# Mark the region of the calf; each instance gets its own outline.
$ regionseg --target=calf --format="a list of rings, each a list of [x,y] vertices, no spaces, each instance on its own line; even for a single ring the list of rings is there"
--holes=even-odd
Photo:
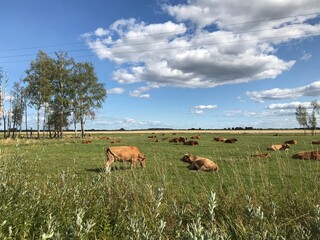
[[[267,150],[277,151],[282,150],[286,150],[290,149],[290,146],[287,144],[274,144],[276,145],[272,145],[268,147],[267,146]]]
[[[145,158],[144,156],[136,146],[111,146],[113,147],[108,147],[106,151],[106,158],[107,156],[105,167],[106,172],[110,170],[110,166],[113,162],[118,161],[126,161],[130,162],[130,165],[131,169],[136,167],[135,166],[137,161],[139,161],[141,166],[141,167],[145,167]]]
[[[184,162],[191,164],[187,167],[191,170],[212,171],[218,171],[218,165],[211,160],[210,159],[192,155],[188,154],[185,154],[180,160]]]

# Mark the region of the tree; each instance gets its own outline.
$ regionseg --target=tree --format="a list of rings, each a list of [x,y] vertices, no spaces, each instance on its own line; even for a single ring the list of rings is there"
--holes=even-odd
[[[308,122],[311,129],[312,135],[315,135],[316,134],[317,120],[317,114],[319,114],[320,106],[318,102],[316,101],[318,100],[315,100],[311,102],[312,110],[312,112],[310,116],[309,117]]]
[[[306,128],[308,128],[308,122],[307,120],[308,116],[306,107],[304,107],[301,105],[299,105],[296,109],[295,116],[296,114],[296,119],[298,122],[300,126],[304,128],[304,132],[306,135]]]
[[[19,129],[20,136],[21,134],[22,124],[23,120],[23,115],[25,106],[24,101],[24,89],[22,86],[22,81],[20,80],[19,82],[15,82],[13,86],[12,93],[13,97],[12,110],[12,115],[13,133],[13,137],[15,137],[15,130]]]
[[[26,72],[27,76],[23,81],[27,84],[26,89],[26,93],[28,97],[29,103],[30,105],[35,107],[37,111],[37,126],[38,138],[40,138],[40,109],[45,106],[45,104],[49,102],[51,98],[52,94],[52,86],[51,84],[53,75],[53,59],[48,56],[45,52],[39,51],[37,55],[36,60],[31,62],[30,68]],[[46,112],[43,114],[46,115]]]
[[[296,118],[300,126],[311,129],[310,130],[312,135],[315,135],[316,131],[317,123],[317,115],[319,114],[320,110],[320,106],[316,99],[315,100],[311,102],[312,110],[311,114],[308,114],[306,107],[304,107],[300,105],[296,108],[296,113],[295,111]]]
[[[93,64],[85,62],[86,63],[76,63],[74,66],[72,76],[72,85],[73,87],[71,92],[72,106],[73,117],[74,125],[78,122],[80,122],[81,132],[82,139],[85,135],[85,131],[84,133],[86,119],[89,117],[94,118],[95,115],[94,110],[102,107],[102,103],[106,100],[107,93],[103,83],[98,83],[98,79],[94,71]],[[76,132],[76,125],[75,129]]]
[[[7,138],[7,119],[8,115],[6,110],[5,107],[6,93],[6,89],[8,81],[8,77],[6,75],[4,79],[3,80],[3,75],[1,67],[0,70],[0,116],[2,117],[4,126],[3,125],[4,138]]]
[[[59,121],[56,123],[59,128],[59,137],[63,138],[63,128],[65,127],[65,123],[66,117],[70,111],[70,92],[73,87],[70,78],[74,62],[73,58],[68,57],[67,53],[61,52],[55,52],[56,58],[54,62],[54,69],[53,71],[54,75],[52,84],[54,91],[53,99],[50,105],[55,104],[52,108],[59,112],[60,118],[55,120]]]

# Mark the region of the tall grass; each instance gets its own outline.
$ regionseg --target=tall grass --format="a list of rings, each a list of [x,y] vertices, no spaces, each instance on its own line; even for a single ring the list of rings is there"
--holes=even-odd
[[[2,148],[0,152],[0,239],[320,239],[319,172],[318,162],[295,161],[290,158],[290,153],[273,153],[272,159],[253,159],[248,157],[256,148],[249,147],[249,137],[243,139],[244,146],[213,145],[208,139],[203,141],[203,146],[186,149],[216,159],[220,167],[220,171],[216,173],[190,172],[183,163],[178,160],[181,153],[186,151],[185,146],[163,144],[157,145],[129,136],[127,140],[129,145],[134,138],[148,158],[146,170],[139,168],[131,171],[121,164],[115,164],[110,174],[106,174],[101,170],[103,166],[102,142],[92,146],[84,146],[85,150],[71,155],[77,147],[78,142],[39,142],[27,147],[21,142]],[[96,155],[86,154],[92,150]],[[169,147],[172,152],[163,150]],[[45,169],[55,167],[51,171]]]

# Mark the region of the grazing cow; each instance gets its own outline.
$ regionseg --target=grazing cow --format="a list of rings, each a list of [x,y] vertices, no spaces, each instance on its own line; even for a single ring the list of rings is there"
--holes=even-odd
[[[232,139],[227,139],[223,142],[226,143],[236,143],[238,140],[235,138],[230,138]]]
[[[297,144],[297,140],[292,139],[292,140],[285,141],[285,144]]]
[[[261,154],[254,154],[250,156],[253,157],[266,158],[271,157],[271,154],[267,153],[263,153]]]
[[[108,147],[106,151],[106,158],[107,156],[105,167],[106,172],[110,170],[110,166],[113,162],[118,161],[126,161],[130,162],[130,165],[131,169],[136,167],[135,166],[137,161],[139,161],[141,166],[141,167],[145,167],[145,158],[144,156],[136,146],[111,146],[113,147]]]
[[[314,151],[310,152],[301,152],[293,155],[292,158],[296,159],[311,160],[320,160],[320,151]]]
[[[194,146],[195,145],[199,145],[199,142],[194,140],[188,140],[190,141],[186,141],[182,144],[186,145],[190,145]]]
[[[196,135],[198,136],[192,136],[191,139],[200,139],[200,135]]]
[[[212,171],[218,171],[218,165],[211,160],[209,159],[197,156],[193,156],[189,154],[185,154],[180,160],[184,162],[191,164],[187,167],[191,170]]]
[[[290,149],[290,146],[287,144],[275,144],[277,145],[272,145],[268,147],[267,146],[267,150],[277,151],[282,150],[286,150]]]
[[[219,138],[214,138],[215,141],[220,142],[224,142],[228,139],[224,138],[223,138],[217,137]]]
[[[312,139],[311,144],[320,144],[320,140],[313,140]]]

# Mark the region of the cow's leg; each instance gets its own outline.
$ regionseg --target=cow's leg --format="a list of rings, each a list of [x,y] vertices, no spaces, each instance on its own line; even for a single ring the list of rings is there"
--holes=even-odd
[[[105,172],[110,172],[110,166],[114,161],[114,155],[113,157],[110,153],[109,155],[108,153],[105,165]]]
[[[130,163],[131,162],[130,168],[132,169],[136,167],[136,159],[132,158],[131,159]]]

